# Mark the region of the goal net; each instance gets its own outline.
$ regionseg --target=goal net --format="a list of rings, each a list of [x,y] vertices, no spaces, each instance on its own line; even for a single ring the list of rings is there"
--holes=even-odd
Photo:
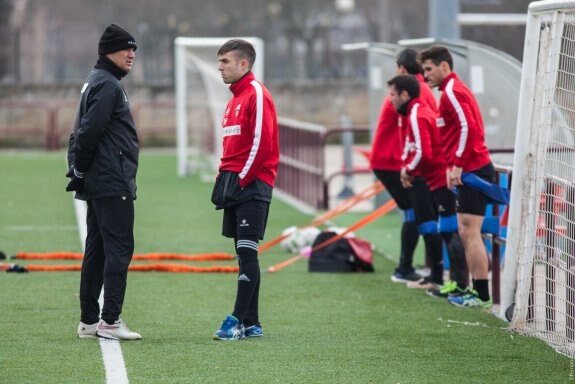
[[[231,96],[228,86],[224,84],[217,68],[217,49],[231,38],[196,38],[176,37],[175,42],[175,69],[177,129],[177,172],[179,176],[185,176],[198,171],[213,173],[217,168],[221,155],[221,124],[225,107]],[[249,37],[242,37],[252,43],[256,51],[256,61],[252,70],[258,80],[263,81],[264,46],[261,38]]]
[[[514,307],[510,329],[542,339],[561,353],[575,358],[575,1],[562,1],[548,0],[530,3],[527,22],[517,129],[514,160],[502,297],[501,315],[514,303]]]

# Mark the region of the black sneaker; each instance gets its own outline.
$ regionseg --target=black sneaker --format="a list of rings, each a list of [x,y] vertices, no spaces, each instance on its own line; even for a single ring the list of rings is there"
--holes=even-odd
[[[396,271],[391,277],[391,281],[398,283],[406,283],[415,281],[419,281],[422,277],[417,273],[413,271],[407,274],[404,274],[398,271]]]
[[[426,290],[426,294],[432,297],[442,298],[446,298],[450,295],[449,294],[445,293],[442,293],[440,289],[435,288],[431,288]]]
[[[446,298],[449,296],[453,296],[462,294],[465,290],[460,289],[455,281],[450,280],[438,288],[431,288],[426,290],[426,292],[429,296],[441,298]]]

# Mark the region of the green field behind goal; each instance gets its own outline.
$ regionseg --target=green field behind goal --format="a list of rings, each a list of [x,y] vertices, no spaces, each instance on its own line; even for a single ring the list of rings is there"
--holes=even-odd
[[[518,383],[564,383],[573,379],[573,362],[538,340],[506,332],[506,323],[480,309],[462,309],[390,281],[395,262],[378,253],[374,257],[375,274],[308,274],[305,259],[271,275],[264,270],[290,257],[277,246],[261,255],[262,277],[260,308],[265,337],[234,342],[216,342],[210,338],[232,308],[236,283],[234,274],[190,274],[130,272],[122,317],[130,328],[142,334],[143,341],[121,343],[128,376],[132,383]],[[0,383],[105,383],[105,374],[99,342],[75,337],[79,317],[79,272],[34,272],[19,274],[0,272]],[[64,153],[0,151],[0,249],[9,255],[19,252],[81,251],[71,194],[63,192],[66,183]],[[214,210],[210,202],[211,184],[194,177],[176,178],[176,154],[143,150],[138,178],[138,199],[136,203],[136,253],[178,253],[233,252],[231,241],[220,236],[221,212]],[[397,258],[401,215],[394,212],[356,232],[391,258]],[[269,241],[288,226],[308,224],[312,219],[276,199],[273,203],[266,236]],[[347,213],[333,220],[337,226],[349,226],[364,214]],[[73,264],[77,261],[15,261],[19,264]],[[199,262],[192,265],[231,265],[235,262]]]

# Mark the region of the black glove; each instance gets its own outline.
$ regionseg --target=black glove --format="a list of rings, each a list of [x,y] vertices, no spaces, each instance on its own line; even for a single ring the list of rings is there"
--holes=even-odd
[[[84,179],[76,176],[73,167],[71,167],[65,176],[71,179],[67,186],[66,185],[66,190],[67,192],[74,191],[81,194],[83,192],[84,188]]]
[[[17,264],[12,264],[6,271],[6,272],[23,273],[28,273],[28,270],[24,267],[20,266]]]
[[[75,176],[72,176],[72,177],[66,188],[66,192],[75,191],[80,194],[83,192],[84,188],[84,180],[83,178],[79,178]]]

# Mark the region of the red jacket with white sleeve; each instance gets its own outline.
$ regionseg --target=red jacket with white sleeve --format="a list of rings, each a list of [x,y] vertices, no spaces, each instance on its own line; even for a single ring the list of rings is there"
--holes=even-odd
[[[439,88],[442,93],[439,105],[439,113],[437,124],[445,150],[448,166],[454,166],[461,167],[464,172],[474,171],[490,163],[491,159],[485,143],[483,122],[478,104],[473,94],[453,71],[444,79]]]
[[[372,146],[370,160],[370,165],[371,169],[400,172],[402,165],[401,159],[404,145],[404,138],[401,129],[401,116],[394,108],[388,95],[384,100],[381,109],[377,127],[375,133]],[[437,111],[437,102],[432,91],[425,81],[422,75],[418,74],[416,76],[420,83],[420,98],[423,103],[428,105],[433,111]]]
[[[253,74],[250,72],[229,87],[234,96],[227,104],[222,124],[223,132],[223,151],[219,171],[232,171],[238,173],[240,186],[244,188],[257,178],[274,187],[279,161],[279,147],[277,117],[274,103],[271,95],[264,85],[256,80]]]
[[[406,125],[404,130],[405,138],[404,152],[402,157],[407,173],[416,176],[424,176],[429,187],[432,191],[446,185],[446,180],[445,173],[447,166],[442,144],[439,136],[439,132],[436,126],[436,114],[418,98],[408,101],[407,115],[405,119]]]

